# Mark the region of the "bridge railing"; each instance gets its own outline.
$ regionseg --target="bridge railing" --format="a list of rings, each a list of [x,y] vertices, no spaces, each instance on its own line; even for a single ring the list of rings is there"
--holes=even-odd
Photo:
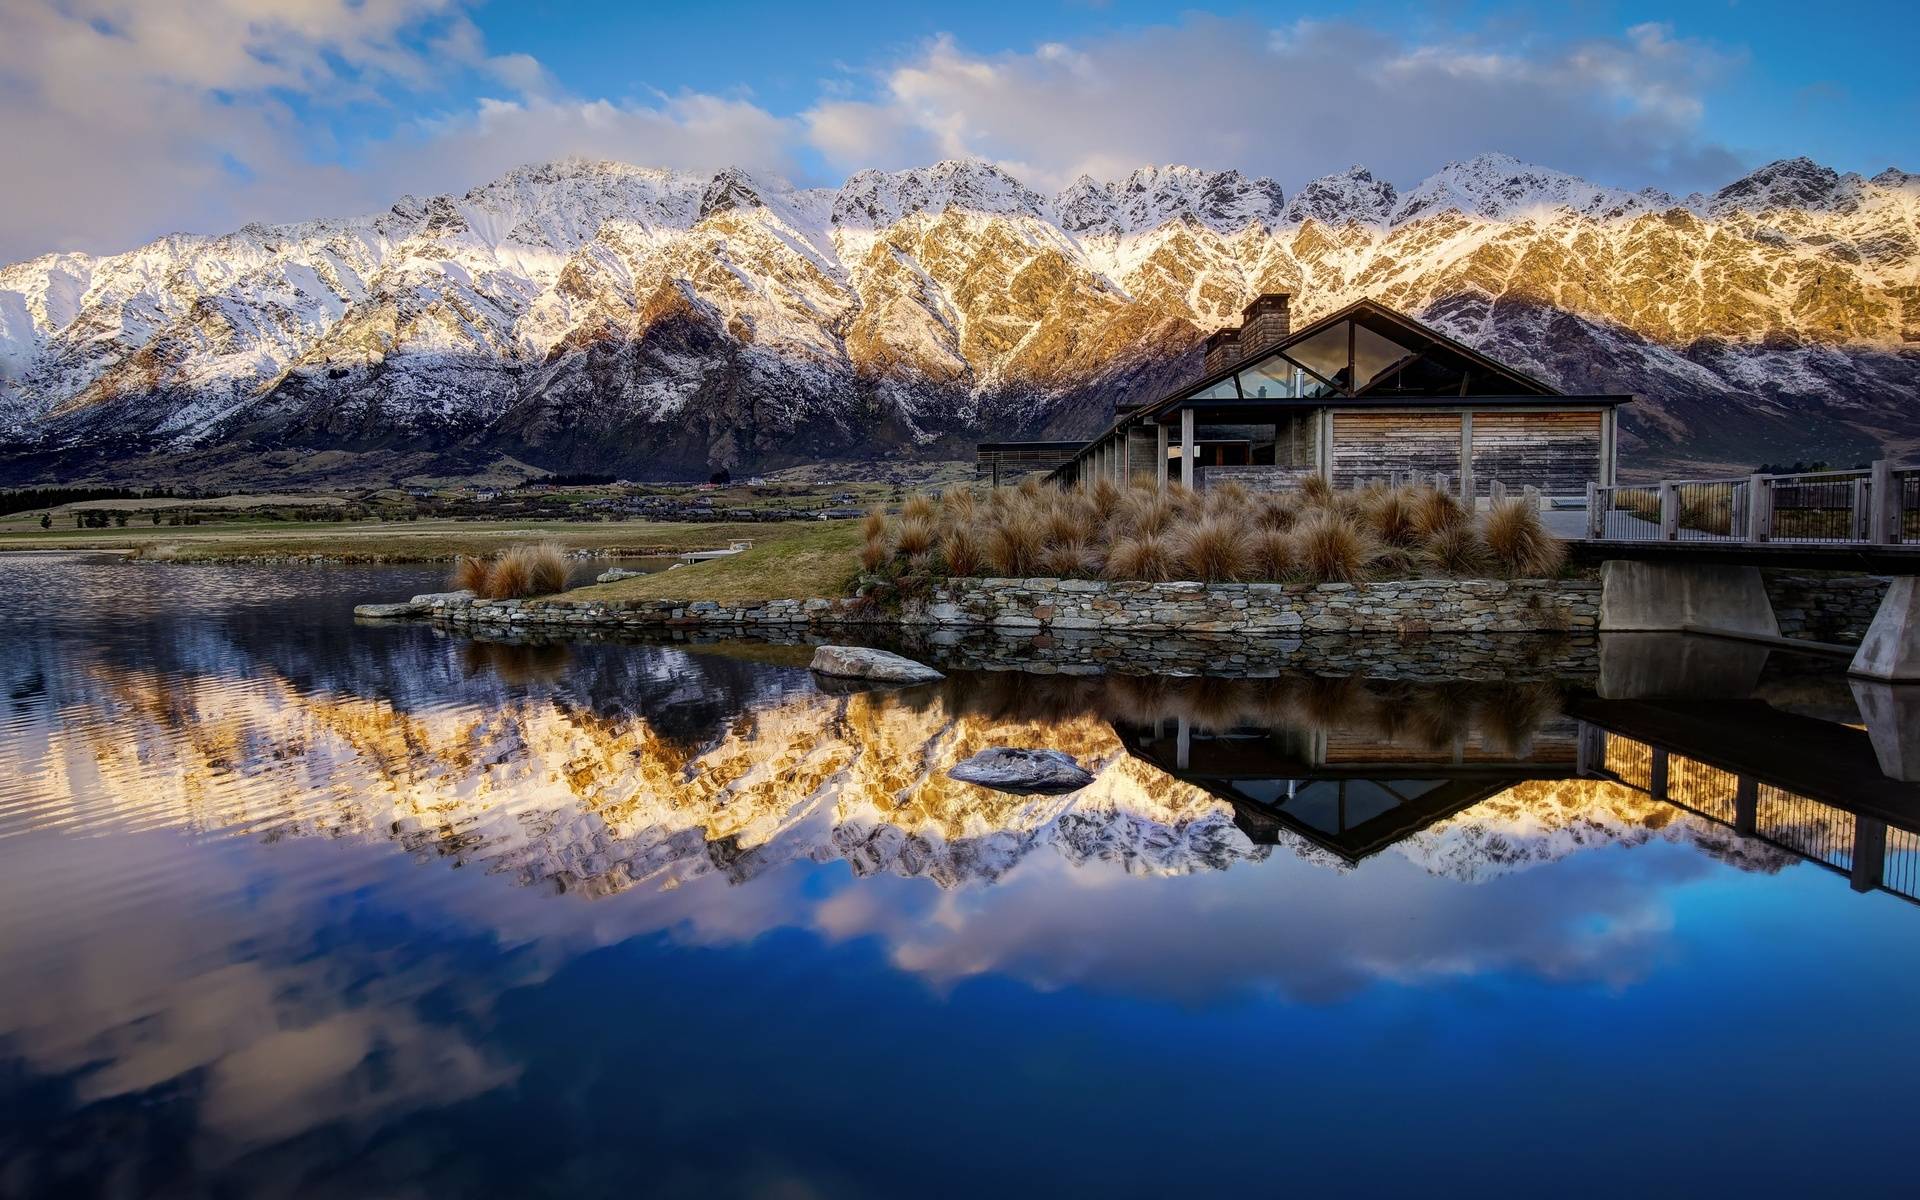
[[[1732,478],[1665,480],[1655,484],[1607,486],[1588,485],[1588,537],[1595,540],[1823,544],[1920,544],[1920,467],[1897,468],[1883,460],[1866,469],[1793,473],[1758,473]]]

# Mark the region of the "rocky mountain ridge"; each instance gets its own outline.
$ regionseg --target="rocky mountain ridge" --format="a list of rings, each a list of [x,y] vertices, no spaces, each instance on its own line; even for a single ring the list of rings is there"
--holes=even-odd
[[[1449,165],[1404,193],[1360,167],[1308,183],[1290,198],[1271,180],[1185,167],[1147,167],[1105,184],[1084,177],[1050,198],[989,163],[954,161],[903,172],[860,171],[838,189],[798,189],[733,168],[709,177],[582,159],[519,168],[462,196],[406,197],[374,216],[244,228],[220,237],[173,235],[120,255],[51,254],[0,270],[0,480],[265,464],[297,476],[317,457],[381,474],[508,455],[540,467],[668,478],[837,458],[966,456],[977,437],[1077,436],[1098,427],[1119,400],[1157,394],[1197,369],[1197,342],[1261,291],[1291,291],[1298,323],[1369,295],[1575,391],[1643,394],[1627,414],[1627,462],[1852,459],[1920,443],[1920,177],[1891,169],[1867,179],[1798,159],[1773,163],[1708,195],[1620,191],[1495,154]]]

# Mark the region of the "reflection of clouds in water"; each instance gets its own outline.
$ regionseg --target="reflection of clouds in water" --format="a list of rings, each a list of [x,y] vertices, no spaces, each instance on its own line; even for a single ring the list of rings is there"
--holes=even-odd
[[[207,1148],[245,1145],[339,1122],[357,1124],[479,1093],[512,1079],[516,1068],[495,1060],[469,1026],[428,1022],[419,1009],[430,993],[458,1002],[466,1016],[482,1020],[506,978],[464,979],[447,948],[421,929],[383,917],[384,936],[352,923],[363,914],[351,897],[385,873],[418,874],[396,859],[369,875],[364,859],[323,844],[196,846],[169,834],[106,838],[39,838],[0,879],[0,937],[13,968],[0,977],[0,1035],[41,1074],[71,1078],[77,1101],[94,1103],[129,1097],[171,1082],[191,1080]]]

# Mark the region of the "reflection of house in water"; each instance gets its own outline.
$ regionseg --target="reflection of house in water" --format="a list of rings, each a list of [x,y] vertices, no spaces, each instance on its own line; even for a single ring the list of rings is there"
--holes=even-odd
[[[1577,773],[1577,730],[1571,721],[1555,720],[1536,729],[1518,745],[1504,750],[1483,733],[1467,729],[1438,750],[1411,740],[1344,731],[1242,727],[1219,731],[1196,729],[1186,718],[1171,718],[1145,726],[1116,722],[1116,731],[1130,753],[1232,804],[1236,823],[1255,843],[1274,844],[1284,831],[1303,838],[1349,862],[1357,862],[1431,825],[1526,780],[1569,778]]]
[[[1128,752],[1230,803],[1238,827],[1257,843],[1295,835],[1353,864],[1527,780],[1588,778],[1616,782],[1848,877],[1856,891],[1883,891],[1920,904],[1920,785],[1886,778],[1865,730],[1785,711],[1758,700],[1628,701],[1571,699],[1567,715],[1544,720],[1523,737],[1493,737],[1469,724],[1438,750],[1398,733],[1239,725],[1211,731],[1179,716],[1148,722],[1117,720],[1114,725]]]

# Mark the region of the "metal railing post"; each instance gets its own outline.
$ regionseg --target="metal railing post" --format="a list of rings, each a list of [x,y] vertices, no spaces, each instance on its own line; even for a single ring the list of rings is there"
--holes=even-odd
[[[1670,481],[1662,481],[1659,486],[1661,539],[1666,540],[1677,540],[1679,527],[1679,501],[1677,485]]]
[[[1770,480],[1766,475],[1755,473],[1750,476],[1746,509],[1747,526],[1745,539],[1750,542],[1764,542],[1768,540],[1771,525],[1772,493]]]
[[[1898,541],[1897,533],[1900,521],[1900,496],[1894,482],[1891,460],[1881,459],[1871,463],[1868,487],[1870,509],[1867,536],[1871,544],[1890,544]]]
[[[1871,517],[1869,510],[1870,498],[1869,481],[1865,478],[1855,478],[1853,482],[1850,504],[1849,540],[1871,540],[1869,536]]]
[[[1602,537],[1604,530],[1604,514],[1600,508],[1600,489],[1598,483],[1589,481],[1586,486],[1588,538],[1597,540]]]
[[[1887,826],[1882,820],[1856,815],[1851,855],[1850,884],[1853,890],[1860,892],[1871,891],[1882,883],[1884,870]]]

